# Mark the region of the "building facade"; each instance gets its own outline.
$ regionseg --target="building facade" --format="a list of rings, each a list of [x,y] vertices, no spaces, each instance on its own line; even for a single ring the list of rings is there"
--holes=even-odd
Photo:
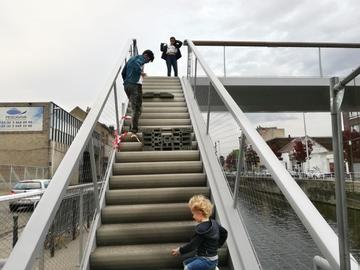
[[[77,115],[78,109],[72,114],[66,111],[52,102],[37,103],[0,103],[0,164],[3,171],[6,170],[7,166],[15,166],[47,168],[48,174],[46,178],[52,177],[79,130],[83,121],[86,117],[86,113],[81,117]],[[101,175],[108,161],[109,153],[111,149],[112,133],[110,129],[104,125],[98,123],[94,132],[93,138],[98,175]],[[72,177],[72,184],[83,183],[91,181],[90,161],[88,151],[85,151],[83,158],[79,161],[79,169],[76,174]],[[9,175],[5,171],[0,174],[1,175]]]

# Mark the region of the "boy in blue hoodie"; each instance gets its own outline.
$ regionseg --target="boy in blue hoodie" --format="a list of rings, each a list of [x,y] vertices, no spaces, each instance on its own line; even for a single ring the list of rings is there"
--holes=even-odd
[[[130,132],[136,134],[138,131],[138,124],[139,118],[141,114],[142,98],[142,76],[144,76],[143,69],[144,64],[154,60],[154,53],[150,50],[145,50],[142,55],[139,55],[131,57],[123,68],[122,73],[123,82],[125,91],[131,105],[132,111],[132,123]]]
[[[213,270],[217,269],[218,261],[218,256],[217,251],[225,242],[227,238],[227,231],[213,219],[210,219],[213,210],[213,206],[209,200],[202,195],[194,195],[189,202],[189,207],[192,213],[194,220],[199,223],[195,228],[195,233],[190,242],[181,247],[176,248],[172,250],[172,255],[177,256],[189,253],[190,252],[196,250],[196,256],[188,259],[183,262],[184,266],[184,270]]]

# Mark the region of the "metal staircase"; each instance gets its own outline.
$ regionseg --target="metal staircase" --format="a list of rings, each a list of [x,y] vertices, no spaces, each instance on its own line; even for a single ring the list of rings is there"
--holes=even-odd
[[[199,150],[196,150],[196,142],[194,137],[193,150],[157,151],[142,151],[142,144],[135,142],[120,142],[120,152],[116,153],[115,163],[113,165],[113,175],[110,179],[109,189],[106,193],[106,205],[101,212],[102,225],[98,229],[96,235],[96,243],[97,247],[91,255],[90,261],[91,269],[182,269],[181,259],[170,255],[171,249],[179,246],[189,240],[194,231],[195,224],[192,219],[187,203],[190,197],[196,194],[202,194],[209,197],[211,193],[207,183]],[[175,95],[174,99],[149,98],[143,100],[143,112],[140,120],[139,135],[141,139],[141,130],[145,128],[191,128],[191,123],[179,79],[174,78],[150,77],[144,80],[144,92],[165,90]],[[221,265],[227,265],[228,253],[226,248],[222,248],[219,253]]]
[[[142,139],[144,129],[159,128],[186,128],[192,130],[192,142],[189,150],[164,151],[143,151],[143,144],[139,142],[121,142],[119,152],[112,151],[108,158],[108,167],[100,177],[94,151],[92,137],[97,125],[101,124],[110,130],[129,130],[129,120],[119,120],[126,110],[126,98],[119,98],[122,88],[116,88],[123,83],[118,76],[128,58],[137,54],[136,40],[128,40],[105,88],[101,91],[58,168],[36,209],[23,229],[21,235],[6,262],[3,270],[58,269],[130,269],[169,270],[182,269],[181,258],[171,256],[171,249],[176,247],[189,240],[193,232],[194,226],[187,204],[188,199],[195,194],[203,194],[210,197],[216,208],[214,216],[228,231],[227,245],[220,250],[220,269],[242,270],[246,269],[257,270],[262,268],[237,207],[238,186],[240,178],[241,169],[240,157],[238,161],[238,169],[234,195],[230,190],[209,134],[211,99],[211,91],[215,91],[235,121],[244,138],[250,142],[272,175],[275,182],[315,242],[325,259],[320,258],[327,269],[341,269],[339,246],[339,238],[280,162],[209,67],[191,40],[187,40],[188,52],[187,78],[148,77],[144,82],[143,92],[169,92],[174,95],[174,99],[160,98],[144,99],[138,137]],[[73,256],[64,257],[71,267],[67,266],[61,256],[59,260],[46,256],[46,240],[52,231],[52,226],[71,180],[79,170],[79,164],[86,150],[90,156],[93,185],[93,195],[94,213],[89,231],[84,232],[83,207],[83,197],[79,201],[79,220],[76,219],[76,202],[72,205],[73,237],[79,230],[80,236],[75,248],[70,250]],[[209,83],[208,92],[208,112],[206,124],[196,100],[198,63],[203,70]],[[360,269],[357,261],[350,255],[351,269]],[[332,87],[337,91],[346,86],[341,84]],[[87,232],[86,243],[82,239]],[[357,76],[360,72],[360,67],[355,72]],[[314,256],[314,262],[320,257]]]

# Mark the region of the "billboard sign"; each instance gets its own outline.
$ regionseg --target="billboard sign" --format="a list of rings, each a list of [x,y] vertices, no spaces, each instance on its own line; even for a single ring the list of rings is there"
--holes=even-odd
[[[0,132],[29,131],[43,131],[43,127],[44,107],[0,107]]]

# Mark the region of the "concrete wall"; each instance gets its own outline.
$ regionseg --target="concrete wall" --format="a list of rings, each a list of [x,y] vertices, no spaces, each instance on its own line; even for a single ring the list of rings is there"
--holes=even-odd
[[[0,164],[23,165],[28,166],[49,167],[49,111],[50,103],[0,103],[0,107],[8,106],[11,107],[29,106],[40,107],[40,106],[44,107],[43,127],[43,131],[21,132],[0,132]]]

